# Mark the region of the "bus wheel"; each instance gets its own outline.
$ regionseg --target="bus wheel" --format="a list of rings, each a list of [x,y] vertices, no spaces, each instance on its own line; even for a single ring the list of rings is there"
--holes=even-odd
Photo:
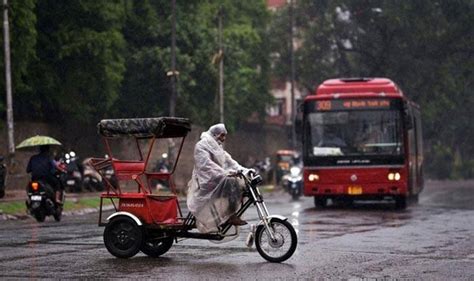
[[[406,196],[399,196],[395,198],[395,205],[396,209],[398,209],[402,210],[406,208],[407,206],[407,200]]]
[[[325,198],[314,197],[314,201],[315,207],[320,208],[325,208],[327,205],[327,199]]]

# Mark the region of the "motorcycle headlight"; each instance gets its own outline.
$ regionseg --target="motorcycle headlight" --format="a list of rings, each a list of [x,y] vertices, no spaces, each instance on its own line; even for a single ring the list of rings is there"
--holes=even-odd
[[[301,171],[302,170],[298,167],[292,167],[290,170],[290,172],[291,176],[295,177],[299,175]]]

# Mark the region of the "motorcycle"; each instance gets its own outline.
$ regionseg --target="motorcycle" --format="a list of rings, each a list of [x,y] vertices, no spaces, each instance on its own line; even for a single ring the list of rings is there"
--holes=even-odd
[[[82,192],[83,179],[82,174],[80,168],[78,164],[76,155],[74,151],[70,151],[64,155],[64,158],[60,161],[66,164],[67,173],[61,177],[61,179],[65,188],[68,192]]]
[[[0,156],[0,198],[3,198],[5,195],[5,190],[6,172],[7,174],[6,166],[3,162],[4,158],[3,156]]]
[[[109,186],[110,186],[115,189],[118,188],[118,180],[116,176],[113,168],[112,165],[108,165],[101,170],[100,174],[101,174],[103,179],[103,183],[104,187]],[[104,159],[109,159],[109,155],[107,154],[105,154]]]
[[[273,172],[271,162],[269,157],[266,157],[263,161],[261,160],[257,161],[253,164],[253,168],[258,174],[262,176],[264,182],[266,183],[270,183],[272,180],[272,176]]]
[[[302,170],[299,166],[294,166],[290,168],[290,172],[287,176],[286,174],[284,181],[286,184],[285,186],[288,193],[292,196],[293,200],[298,200],[301,195],[302,195],[303,191],[303,183]]]
[[[55,199],[56,195],[53,188],[48,184],[45,181],[39,180],[37,181],[29,181],[27,188],[27,195],[26,206],[29,213],[39,222],[44,222],[46,216],[52,215],[56,221],[60,222],[62,215],[63,207]],[[64,202],[65,197],[64,192],[61,192],[61,202]]]
[[[92,158],[88,158],[83,161],[82,166],[83,164],[83,185],[86,190],[93,191],[103,191],[104,189],[104,185],[102,176],[90,165],[90,159]]]

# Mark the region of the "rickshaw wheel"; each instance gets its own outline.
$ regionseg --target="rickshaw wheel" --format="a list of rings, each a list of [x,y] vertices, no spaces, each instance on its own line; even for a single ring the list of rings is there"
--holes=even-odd
[[[105,246],[110,253],[115,256],[119,258],[128,258],[132,257],[137,254],[142,244],[142,236],[143,236],[141,228],[137,225],[135,221],[130,218],[122,216],[114,218],[109,222],[105,228],[103,237]]]
[[[152,238],[144,240],[143,244],[141,245],[140,250],[145,254],[151,257],[158,257],[164,254],[171,248],[173,243],[173,238],[171,237],[167,237],[169,238],[157,239],[152,239]]]
[[[263,258],[271,262],[283,262],[292,256],[296,249],[297,243],[297,235],[292,225],[288,221],[275,218],[273,218],[269,224],[272,229],[276,239],[272,240],[265,229],[264,225],[259,225],[256,230],[255,235],[255,241],[256,249]]]

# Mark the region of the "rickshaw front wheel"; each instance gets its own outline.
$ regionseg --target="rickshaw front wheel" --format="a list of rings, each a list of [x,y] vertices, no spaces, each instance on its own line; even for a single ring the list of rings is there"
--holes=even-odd
[[[141,228],[137,225],[135,221],[128,217],[119,216],[114,218],[106,225],[103,236],[105,246],[110,253],[115,256],[119,258],[128,258],[132,257],[137,254],[142,244],[142,238],[143,236]]]
[[[297,237],[296,232],[291,224],[286,220],[282,220],[274,217],[269,224],[272,232],[275,239],[272,239],[269,234],[268,234],[264,225],[259,225],[256,230],[255,235],[255,242],[257,250],[263,258],[271,262],[283,262],[292,256],[296,249],[297,243]]]
[[[171,248],[173,243],[173,238],[171,237],[167,237],[169,238],[155,239],[151,238],[145,239],[140,249],[143,253],[151,257],[158,257],[164,254]]]

